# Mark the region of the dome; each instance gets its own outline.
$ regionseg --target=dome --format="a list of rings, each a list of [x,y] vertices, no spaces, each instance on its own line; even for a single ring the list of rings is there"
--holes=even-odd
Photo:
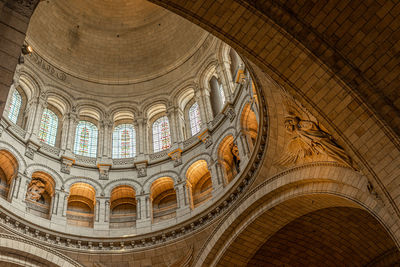
[[[96,90],[96,83],[109,85],[132,84],[155,79],[168,73],[179,67],[192,56],[204,42],[208,33],[199,27],[168,11],[144,0],[99,0],[89,1],[71,0],[66,6],[62,0],[47,1],[39,5],[31,20],[27,34],[27,41],[39,55],[56,67],[68,74],[79,79],[95,83],[92,90]],[[130,93],[139,93],[137,87],[129,87]]]
[[[396,266],[400,262],[397,176],[400,157],[396,135],[399,120],[394,115],[396,95],[393,90],[396,76],[392,43],[398,36],[391,34],[398,26],[393,19],[400,5],[375,3],[370,5],[343,0],[307,5],[293,1],[242,1],[116,0],[26,1],[0,0],[0,109],[4,108],[0,124],[0,266],[220,266],[319,265]]]

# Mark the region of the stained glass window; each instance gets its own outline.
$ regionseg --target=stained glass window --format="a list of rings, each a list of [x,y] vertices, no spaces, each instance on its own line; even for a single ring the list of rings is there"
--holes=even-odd
[[[18,91],[16,90],[14,90],[11,100],[8,117],[13,123],[16,123],[17,121],[20,110],[22,103],[22,98]]]
[[[56,137],[58,125],[58,118],[56,114],[52,111],[46,108],[43,112],[40,125],[39,134],[39,140],[47,144],[54,146],[56,141]]]
[[[168,118],[165,116],[156,120],[153,124],[153,144],[154,152],[158,152],[169,148],[171,144],[171,139],[170,134],[169,123]]]
[[[113,132],[113,158],[130,158],[135,156],[136,148],[136,134],[133,125],[129,124],[123,124],[116,126]]]
[[[84,156],[93,157],[97,157],[98,131],[97,127],[92,123],[88,121],[80,121],[76,128],[74,151],[75,154]]]
[[[219,91],[221,98],[222,106],[224,105],[226,100],[225,101],[225,96],[222,84],[220,84],[219,87]]]
[[[189,118],[192,136],[197,134],[200,131],[201,127],[201,120],[200,115],[199,106],[197,102],[196,102],[190,107],[189,112]]]

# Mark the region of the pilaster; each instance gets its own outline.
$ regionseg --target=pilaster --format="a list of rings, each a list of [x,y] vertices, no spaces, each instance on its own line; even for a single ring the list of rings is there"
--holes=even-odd
[[[146,229],[150,230],[152,221],[151,216],[152,212],[151,207],[150,194],[141,194],[143,195],[138,195],[136,196],[137,202],[137,215],[136,228],[139,229]]]

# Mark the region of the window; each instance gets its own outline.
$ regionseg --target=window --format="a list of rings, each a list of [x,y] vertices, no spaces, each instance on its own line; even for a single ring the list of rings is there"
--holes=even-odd
[[[56,141],[57,130],[58,126],[58,118],[56,114],[52,111],[46,108],[43,112],[40,125],[39,134],[39,140],[43,142],[52,146],[54,146]]]
[[[158,152],[169,148],[171,144],[171,140],[170,133],[168,118],[164,116],[155,121],[153,124],[153,144],[154,152]]]
[[[77,126],[76,131],[75,139],[74,152],[75,154],[85,156],[92,157],[96,157],[97,155],[98,130],[96,126],[92,123],[87,121],[80,121]]]
[[[129,124],[123,124],[116,126],[113,132],[113,158],[130,158],[135,156],[136,148],[136,134],[133,125]]]
[[[223,106],[225,104],[226,100],[225,101],[225,96],[222,84],[219,84],[219,91],[221,99],[222,105]]]
[[[199,132],[201,128],[201,120],[200,115],[199,106],[197,102],[196,102],[190,107],[189,112],[189,118],[192,136],[196,135]]]
[[[11,101],[9,111],[8,117],[13,123],[17,123],[17,121],[20,110],[22,103],[22,98],[20,94],[17,90],[14,90]]]

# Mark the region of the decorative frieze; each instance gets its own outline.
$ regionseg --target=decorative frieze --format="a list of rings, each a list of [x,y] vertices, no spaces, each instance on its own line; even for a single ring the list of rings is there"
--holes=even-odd
[[[65,81],[67,77],[67,75],[63,72],[54,67],[49,63],[42,58],[35,52],[32,52],[29,58],[43,70],[50,75],[56,78],[61,81]]]

